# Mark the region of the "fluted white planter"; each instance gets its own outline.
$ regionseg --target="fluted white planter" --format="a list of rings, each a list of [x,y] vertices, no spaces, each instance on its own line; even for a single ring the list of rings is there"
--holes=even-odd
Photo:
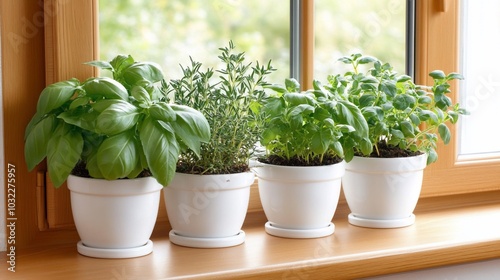
[[[268,221],[265,226],[266,233],[276,236],[292,238],[313,238],[327,236],[333,234],[335,227],[332,220],[337,207],[341,186],[341,181],[345,168],[345,163],[343,161],[337,164],[324,166],[305,167],[272,165],[259,163],[259,167],[254,168],[259,180],[259,193],[263,208]]]
[[[72,212],[76,227],[81,240],[77,246],[78,252],[83,255],[100,258],[127,258],[143,256],[153,252],[153,243],[149,239],[153,231],[157,216],[162,186],[152,177],[129,179],[111,180],[84,178],[70,175],[67,182],[70,191]]]
[[[245,241],[245,234],[242,228],[248,208],[250,193],[250,187],[255,177],[254,173],[247,172],[245,173],[214,175],[197,175],[177,173],[170,185],[164,188],[164,197],[168,216],[172,229],[169,234],[170,241],[175,244],[189,247],[208,248],[214,248],[235,246],[241,244]]]
[[[408,226],[413,224],[415,220],[414,210],[418,201],[421,189],[424,169],[426,166],[427,154],[423,154],[418,156],[402,158],[378,158],[356,157],[346,165],[346,173],[342,180],[344,193],[351,212],[348,218],[351,224],[358,226],[377,228],[394,228]]]

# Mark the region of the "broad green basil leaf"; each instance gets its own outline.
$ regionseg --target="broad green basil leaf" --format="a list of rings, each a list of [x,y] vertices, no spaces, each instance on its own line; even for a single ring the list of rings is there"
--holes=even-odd
[[[277,135],[275,130],[274,127],[268,127],[262,132],[261,139],[261,144],[265,146],[269,144],[271,141],[275,140],[275,139]]]
[[[369,155],[372,153],[373,149],[373,145],[371,141],[367,138],[362,138],[359,144],[360,145],[360,149],[364,156],[365,155]]]
[[[352,126],[348,125],[344,125],[340,124],[341,125],[337,125],[336,128],[340,130],[343,133],[350,133],[355,131],[355,130]]]
[[[127,106],[131,104],[126,101],[124,101],[120,99],[102,99],[104,100],[99,100],[94,103],[91,104],[91,107],[96,111],[100,113],[101,113],[109,107],[114,104],[122,104],[119,106]]]
[[[397,91],[396,85],[395,85],[394,81],[390,81],[384,80],[379,85],[379,90],[383,92],[389,96],[393,97],[396,95]]]
[[[134,98],[141,103],[148,104],[152,101],[148,92],[144,87],[140,86],[135,86],[131,89],[131,93]]]
[[[298,116],[296,115],[309,114],[314,113],[314,107],[308,104],[300,104],[300,105],[293,107],[293,109],[289,111],[288,115],[291,117]]]
[[[139,62],[133,64],[127,68],[121,73],[124,80],[128,85],[133,86],[137,83],[143,80],[146,80],[152,83],[160,82],[163,78],[163,75],[159,65],[155,63],[149,62]]]
[[[37,107],[37,114],[41,116],[52,111],[52,110],[60,107],[66,102],[70,100],[73,96],[76,90],[79,89],[79,81],[76,79],[69,80],[55,83],[48,86],[43,90],[38,100]]]
[[[95,60],[97,61],[92,61],[84,63],[85,64],[93,66],[98,68],[101,69],[107,70],[114,71],[113,67],[109,62],[105,61],[101,61]]]
[[[366,94],[362,96],[361,96],[359,100],[359,105],[361,108],[366,107],[372,105],[376,98],[376,96],[371,94]]]
[[[331,139],[331,135],[325,134],[322,130],[318,130],[312,137],[310,145],[311,150],[315,153],[320,155],[325,153],[327,150],[330,144]]]
[[[58,118],[63,119],[66,123],[71,124],[90,131],[96,131],[96,121],[99,114],[98,112],[94,110],[89,106],[84,107],[78,107],[72,110],[67,111],[59,114]]]
[[[413,125],[408,121],[403,121],[400,123],[401,127],[401,131],[403,132],[404,136],[408,138],[412,138],[415,137]]]
[[[340,100],[337,104],[338,114],[339,112],[339,118],[343,124],[347,124],[351,126],[356,130],[356,134],[362,137],[368,137],[368,125],[364,117],[359,108],[351,103],[344,100]]]
[[[330,146],[333,150],[339,157],[344,158],[345,156],[344,148],[343,148],[341,143],[337,141],[333,141]]]
[[[104,177],[99,168],[97,161],[97,151],[94,152],[94,153],[87,157],[86,164],[86,169],[88,170],[89,174],[92,178],[101,179],[105,178]]]
[[[80,156],[82,152],[84,142],[81,134],[63,122],[60,122],[55,132],[48,142],[47,147],[47,163],[49,176],[55,187],[61,186],[65,181],[80,159]]]
[[[288,92],[296,92],[300,91],[300,85],[297,80],[292,78],[293,79],[285,79],[285,86]]]
[[[121,133],[135,126],[138,121],[140,116],[140,112],[138,108],[131,104],[127,103],[116,103],[118,104],[113,104],[103,111],[97,118],[96,126],[96,130],[100,133],[108,135],[113,135]]]
[[[85,106],[85,105],[89,104],[90,100],[90,98],[86,96],[81,96],[83,97],[79,97],[73,100],[70,105],[69,108],[71,110],[81,106]]]
[[[376,135],[387,135],[389,131],[386,124],[382,122],[377,122],[373,129],[373,133]]]
[[[171,105],[164,102],[160,102],[160,103],[153,104],[149,109],[150,114],[152,118],[156,120],[160,120],[169,123],[167,122],[172,122],[176,120],[176,112],[169,106]]]
[[[108,180],[115,180],[121,178],[126,178],[134,169],[139,162],[139,157],[137,151],[133,133],[127,132],[114,135],[107,138],[102,142],[97,152],[97,165],[104,178]]]
[[[122,84],[115,80],[110,78],[104,77],[94,78],[88,80],[83,84],[83,88],[88,96],[94,99],[100,99],[101,97],[107,99],[117,99],[128,100],[128,93],[126,88]]]
[[[208,122],[204,116],[198,111],[194,109],[187,106],[172,104],[169,106],[175,111],[176,115],[176,121],[169,123],[175,131],[175,135],[187,146],[197,155],[199,156],[201,142],[208,142],[210,139],[210,127]]]
[[[147,116],[144,120],[140,129],[140,138],[145,156],[150,170],[153,175],[161,185],[168,186],[175,175],[176,166],[180,152],[180,149],[175,138],[175,136],[172,132],[165,129],[154,120]]]
[[[28,134],[26,140],[24,148],[24,152],[25,158],[29,171],[32,171],[34,167],[42,161],[46,157],[47,153],[47,146],[54,129],[56,121],[54,115],[49,115],[36,124],[31,130]]]
[[[305,104],[314,105],[316,102],[314,98],[314,95],[309,93],[304,93],[290,92],[285,94],[284,93],[283,98],[292,106],[296,106],[301,104]]]
[[[270,84],[272,85],[267,85],[263,88],[267,88],[272,90],[278,93],[282,94],[287,92],[287,90],[284,86],[277,84]]]
[[[390,129],[390,133],[392,138],[403,139],[404,139],[404,135],[402,131],[395,129]]]
[[[118,55],[110,61],[110,65],[112,66],[115,71],[115,74],[119,74],[120,73],[125,69],[134,63],[134,59],[129,55]],[[114,77],[119,79],[122,77],[120,76],[116,77]]]

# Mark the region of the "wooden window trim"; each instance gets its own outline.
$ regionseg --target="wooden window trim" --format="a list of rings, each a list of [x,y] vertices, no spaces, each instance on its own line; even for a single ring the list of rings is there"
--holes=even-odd
[[[459,72],[459,38],[460,0],[446,1],[444,10],[441,1],[423,0],[425,1],[417,1],[416,54],[416,82],[423,84],[431,84],[432,80],[428,75],[431,70],[440,69],[446,72]],[[436,196],[497,190],[500,188],[500,160],[476,161],[459,161],[457,157],[457,144],[456,137],[459,133],[457,125],[450,127],[453,137],[449,145],[444,146],[441,142],[438,148],[439,160],[427,168],[425,172],[422,193],[422,197]],[[452,92],[451,99],[458,100],[458,82],[454,82],[452,86]]]
[[[4,81],[16,78],[19,83],[4,84],[4,94],[16,96],[8,101],[4,95],[4,113],[6,137],[5,142],[5,161],[13,161],[19,166],[24,165],[23,146],[23,128],[12,124],[20,122],[26,124],[34,111],[37,96],[45,84],[73,77],[83,80],[96,74],[94,68],[81,64],[98,58],[98,41],[97,14],[98,0],[85,1],[45,0],[45,12],[47,21],[44,26],[45,42],[43,32],[34,35],[22,51],[27,57],[20,58],[6,41],[2,39],[2,58]],[[70,211],[69,203],[60,202],[68,197],[66,187],[55,189],[50,186],[43,187],[45,165],[38,166],[38,173],[19,169],[20,181],[19,197],[24,202],[19,207],[19,216],[25,221],[19,225],[18,247],[46,246],[50,244],[63,244],[79,239],[74,228],[65,226],[48,230],[43,218],[51,217],[49,212],[55,213],[54,218],[58,218],[60,214],[67,215]],[[458,0],[447,1],[447,12],[438,12],[436,1],[424,0],[417,2],[417,45],[416,50],[417,60],[416,78],[418,83],[429,83],[427,73],[434,69],[442,69],[447,72],[458,71]],[[425,173],[422,197],[429,197],[465,193],[481,192],[500,189],[500,161],[478,162],[459,162],[455,155],[456,144],[452,141],[451,145],[439,147],[439,161],[428,168]],[[41,9],[35,3],[10,0],[1,2],[2,14],[2,34],[6,34],[17,28],[17,32],[22,32],[22,24],[17,20],[17,26],[11,26],[17,19],[29,18]],[[309,19],[305,30],[312,32],[312,10],[313,0],[304,1],[309,10],[305,14]],[[20,78],[34,70],[38,73],[45,73],[43,77],[35,76],[30,84],[22,84],[24,80]],[[250,207],[251,211],[261,211],[260,202],[254,194]],[[308,66],[303,69],[312,77],[312,57],[310,52]],[[456,93],[459,85],[453,84],[453,89]],[[59,208],[43,207],[45,203]],[[45,49],[45,58],[38,56]],[[308,44],[312,44],[311,33],[308,38]],[[252,194],[258,193],[254,184]],[[456,128],[452,127],[452,131],[456,136]],[[10,66],[15,71],[6,71]],[[307,79],[302,83],[308,83]]]

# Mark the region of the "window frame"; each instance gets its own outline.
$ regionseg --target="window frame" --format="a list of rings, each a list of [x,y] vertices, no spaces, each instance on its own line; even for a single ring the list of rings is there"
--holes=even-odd
[[[459,72],[459,55],[460,11],[459,0],[434,0],[415,1],[415,81],[419,84],[431,84],[432,80],[427,74],[433,70],[440,69],[446,72]],[[421,197],[425,197],[482,191],[497,190],[500,186],[500,160],[476,161],[459,161],[456,152],[458,147],[456,139],[458,126],[450,126],[453,137],[449,145],[438,144],[439,161],[426,168],[422,190]],[[97,20],[98,0],[87,1],[87,11],[89,7],[95,13],[87,16],[93,17],[93,26],[75,25],[70,17],[66,17],[61,13],[55,16],[55,20],[48,27],[52,26],[52,30],[56,31],[54,38],[66,38],[62,41],[46,41],[47,50],[56,49],[60,51],[54,63],[47,57],[47,65],[53,63],[55,73],[67,73],[80,67],[82,62],[97,59],[98,55],[98,24]],[[312,84],[313,76],[314,38],[314,0],[302,0],[300,4],[300,63],[300,78],[302,86]],[[80,40],[93,42],[94,50],[88,51],[75,59],[70,59],[76,52],[64,52],[65,45],[60,43],[73,42],[77,44]],[[454,81],[451,88],[452,92],[450,96],[455,102],[458,98],[458,82]],[[74,9],[81,9],[81,3],[72,3],[75,1],[64,1],[64,6],[71,12],[70,6],[78,6]],[[54,80],[66,79],[67,75],[54,75]],[[57,61],[65,63],[56,64]],[[86,28],[81,30],[76,28]]]
[[[94,69],[82,63],[98,58],[98,18],[97,14],[98,0],[80,1],[54,0],[44,0],[45,21],[44,25],[45,41],[33,40],[28,43],[36,48],[45,48],[45,58],[36,58],[37,64],[45,64],[46,84],[73,77],[84,80],[88,76],[97,75]],[[423,0],[416,3],[415,81],[420,84],[433,82],[427,73],[435,69],[441,69],[446,72],[459,71],[459,18],[460,12],[458,0]],[[465,193],[483,192],[500,189],[500,160],[478,161],[459,161],[456,155],[457,144],[454,137],[448,146],[440,144],[438,150],[440,160],[427,168],[424,174],[424,180],[421,197],[440,196]],[[60,202],[68,197],[65,186],[55,190],[50,186],[43,187],[44,175],[47,166],[42,164],[34,171],[28,172],[19,168],[18,178],[27,184],[19,192],[19,197],[23,199],[23,203],[18,205],[19,214],[26,218],[19,229],[19,238],[15,241],[19,247],[47,246],[51,244],[60,244],[77,238],[77,233],[71,226],[60,229],[47,229],[42,220],[35,218],[33,213],[37,213],[39,219],[51,207],[44,204],[48,199],[48,194],[52,193],[53,204],[62,209],[62,212],[56,211],[56,215],[67,215],[71,212],[69,203]],[[300,27],[304,34],[301,40],[303,51],[301,55],[301,78],[304,85],[312,83],[313,33],[312,21],[314,4],[314,0],[302,0],[302,23]],[[20,167],[24,161],[23,150],[17,139],[5,138],[6,154],[6,160],[17,160]],[[22,97],[23,102],[31,102],[29,108],[34,109],[37,100],[32,95]],[[458,99],[458,83],[453,82],[451,99]],[[457,135],[457,127],[450,127],[453,135]],[[31,110],[20,110],[19,114],[29,114]],[[13,4],[8,4],[2,3],[3,8]],[[253,203],[258,204],[258,199],[253,199]],[[6,54],[6,50],[2,48],[2,54]],[[23,24],[17,23],[20,29]],[[3,55],[2,60],[8,59]]]

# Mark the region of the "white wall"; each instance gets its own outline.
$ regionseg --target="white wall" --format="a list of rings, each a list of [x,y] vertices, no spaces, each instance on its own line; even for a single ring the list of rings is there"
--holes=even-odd
[[[6,228],[5,224],[6,220],[5,205],[6,200],[5,197],[5,180],[4,176],[5,164],[4,152],[3,123],[3,113],[0,109],[0,219],[1,223],[0,230],[0,251],[6,251]],[[2,91],[3,87],[2,78],[2,67],[0,62],[0,107],[3,108],[3,98]],[[0,51],[0,60],[1,62],[1,49]],[[1,33],[0,36],[1,39]]]
[[[496,259],[492,260],[484,261],[479,262],[448,266],[402,273],[395,274],[370,278],[366,280],[397,280],[401,279],[408,280],[419,280],[423,279],[428,280],[496,280],[500,279],[500,259]]]

